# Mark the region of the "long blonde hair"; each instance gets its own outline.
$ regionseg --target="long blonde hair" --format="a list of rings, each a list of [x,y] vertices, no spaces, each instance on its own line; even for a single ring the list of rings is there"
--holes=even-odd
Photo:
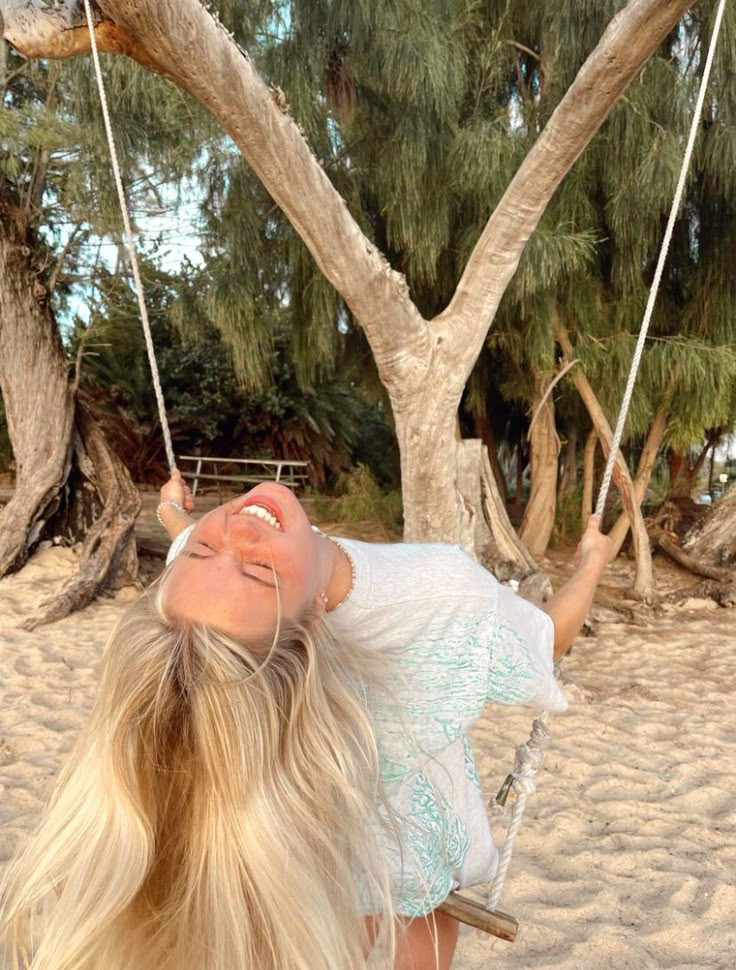
[[[384,966],[391,966],[395,947],[389,874],[377,842],[379,779],[377,748],[365,693],[380,677],[370,656],[335,639],[323,620],[283,628],[274,644],[247,646],[214,630],[172,619],[163,612],[161,584],[146,592],[114,630],[104,654],[97,700],[90,720],[63,771],[41,825],[5,876],[0,932],[7,939],[15,966],[36,970],[296,970],[360,970],[368,965],[363,912],[380,914]]]

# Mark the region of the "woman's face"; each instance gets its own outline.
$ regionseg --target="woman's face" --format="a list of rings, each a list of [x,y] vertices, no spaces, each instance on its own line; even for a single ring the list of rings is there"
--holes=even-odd
[[[184,549],[172,563],[164,590],[163,606],[167,613],[216,628],[238,639],[270,639],[275,631],[280,610],[281,621],[300,620],[318,596],[320,586],[318,540],[300,504],[290,489],[275,483],[265,483],[201,517],[189,535]]]

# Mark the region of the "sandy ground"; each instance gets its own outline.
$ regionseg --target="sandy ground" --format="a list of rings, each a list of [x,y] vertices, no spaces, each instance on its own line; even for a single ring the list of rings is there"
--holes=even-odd
[[[513,945],[464,929],[453,970],[560,968],[564,970],[620,970],[736,968],[736,716],[733,709],[736,642],[736,613],[719,609],[707,601],[692,599],[678,606],[664,604],[637,625],[597,623],[594,636],[579,639],[562,672],[571,704],[569,713],[552,723],[554,741],[540,776],[538,793],[531,799],[501,908],[521,921],[520,937]],[[109,631],[136,592],[128,589],[56,624],[28,634],[15,627],[75,569],[75,551],[51,548],[39,553],[20,573],[0,582],[0,867],[34,826],[52,781],[92,702],[97,662]],[[492,794],[510,768],[514,747],[528,736],[530,712],[495,708],[478,725],[475,738],[481,770]],[[150,498],[139,529],[145,547],[164,549],[152,519]],[[609,595],[621,595],[631,568],[622,562],[611,569],[606,581]],[[659,567],[658,589],[665,592],[690,582],[668,567]],[[559,556],[546,565],[564,574]],[[157,568],[156,557],[145,560],[150,575]]]

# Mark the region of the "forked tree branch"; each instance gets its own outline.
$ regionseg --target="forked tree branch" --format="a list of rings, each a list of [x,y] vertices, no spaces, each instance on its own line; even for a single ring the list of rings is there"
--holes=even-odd
[[[488,222],[470,258],[450,304],[437,320],[458,333],[468,359],[476,359],[503,294],[515,272],[524,248],[561,181],[598,130],[617,100],[649,57],[692,5],[695,0],[630,0],[626,7],[613,19],[553,114],[541,135],[522,163]]]

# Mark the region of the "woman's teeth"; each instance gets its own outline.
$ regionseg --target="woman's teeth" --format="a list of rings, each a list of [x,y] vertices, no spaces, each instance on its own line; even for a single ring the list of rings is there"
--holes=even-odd
[[[276,517],[269,511],[260,505],[254,504],[250,504],[242,509],[240,513],[242,515],[253,515],[258,517],[265,521],[266,523],[279,530],[282,528]]]

